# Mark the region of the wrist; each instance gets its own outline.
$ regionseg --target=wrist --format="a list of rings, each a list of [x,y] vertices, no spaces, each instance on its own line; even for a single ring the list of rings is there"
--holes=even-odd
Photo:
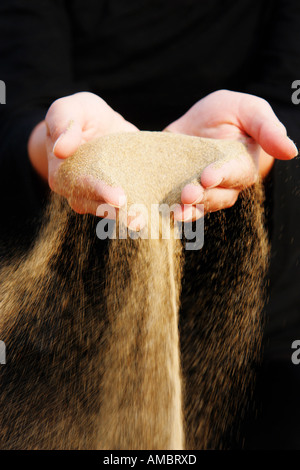
[[[46,125],[44,120],[37,125],[35,127],[31,133],[28,142],[27,151],[28,149],[28,156],[32,166],[40,177],[46,182],[48,181],[48,161],[46,147]]]

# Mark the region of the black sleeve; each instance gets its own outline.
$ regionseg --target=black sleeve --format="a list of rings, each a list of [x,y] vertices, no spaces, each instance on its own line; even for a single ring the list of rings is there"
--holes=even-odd
[[[272,253],[270,275],[270,300],[267,308],[268,318],[267,328],[268,350],[271,356],[283,357],[290,361],[291,338],[300,336],[300,300],[298,282],[300,278],[300,160],[298,156],[292,161],[282,161],[276,160],[272,172],[272,202],[271,233]],[[265,39],[258,57],[258,66],[256,72],[257,79],[250,84],[246,91],[262,97],[269,101],[278,117],[286,127],[289,136],[295,141],[296,145],[300,148],[300,105],[292,103],[292,95],[295,91],[292,87],[293,82],[300,78],[300,0],[277,0],[274,5],[265,33]]]
[[[272,0],[268,2],[270,7],[264,27],[264,31],[259,50],[256,55],[255,69],[252,76],[256,78],[249,82],[245,91],[262,97],[269,101],[280,120],[286,125],[290,137],[300,146],[300,107],[292,103],[292,95],[294,91],[292,88],[292,84],[295,80],[300,78],[300,55],[299,51],[300,45],[300,2],[297,0]]]
[[[9,239],[16,238],[22,244],[23,237],[30,236],[35,229],[34,225],[27,226],[28,221],[39,216],[47,191],[32,168],[27,155],[27,144],[30,133],[37,123],[43,120],[50,104],[58,97],[75,92],[72,82],[72,58],[70,24],[64,0],[0,0],[0,79],[4,81],[6,86],[6,104],[0,105],[0,177],[1,219],[0,236]]]

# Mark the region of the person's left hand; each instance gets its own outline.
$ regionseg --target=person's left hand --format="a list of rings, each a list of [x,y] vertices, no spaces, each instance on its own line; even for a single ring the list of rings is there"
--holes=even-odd
[[[236,201],[241,190],[255,183],[259,176],[264,177],[271,169],[275,158],[286,160],[293,158],[298,154],[295,144],[288,138],[285,127],[277,118],[268,102],[258,97],[252,95],[224,90],[219,90],[198,101],[186,114],[166,127],[165,131],[209,138],[237,140],[246,144],[249,153],[226,161],[222,166],[211,164],[205,168],[201,175],[200,186],[189,184],[182,190],[181,199],[182,205],[180,209],[174,213],[175,220],[190,221],[200,217],[204,214],[196,208],[196,204],[204,204],[205,212],[213,212],[233,206]]]

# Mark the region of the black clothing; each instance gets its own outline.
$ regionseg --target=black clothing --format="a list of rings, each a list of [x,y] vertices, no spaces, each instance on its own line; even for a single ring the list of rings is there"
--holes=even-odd
[[[300,76],[300,4],[298,0],[240,0],[236,2],[216,0],[204,1],[194,0],[0,0],[0,79],[5,81],[7,89],[7,105],[0,105],[0,191],[2,206],[0,237],[3,246],[28,246],[38,227],[38,221],[48,193],[29,164],[27,153],[27,143],[31,130],[44,116],[51,103],[57,98],[81,91],[90,91],[99,95],[128,120],[144,130],[160,130],[181,115],[198,100],[209,93],[223,88],[255,94],[268,100],[294,140],[300,146],[300,108],[291,103],[291,83]],[[264,365],[272,375],[263,384],[264,396],[268,396],[269,390],[283,415],[289,404],[288,380],[280,379],[281,369],[275,367],[278,361],[286,365],[285,372],[297,378],[290,381],[300,388],[300,368],[291,364],[291,343],[300,337],[300,290],[297,285],[300,278],[300,196],[299,185],[300,165],[297,159],[292,162],[276,162],[272,174],[270,191],[270,231],[272,243],[272,263],[270,271],[270,301],[267,307],[266,347]],[[267,418],[261,426],[267,429],[259,438],[254,426],[253,437],[248,437],[252,447],[292,446],[300,448],[297,413],[291,413],[288,422],[273,428]],[[277,382],[275,389],[270,390],[270,384]],[[264,399],[263,406],[268,407],[268,399]],[[267,443],[267,433],[273,437]],[[294,440],[288,440],[289,432]]]

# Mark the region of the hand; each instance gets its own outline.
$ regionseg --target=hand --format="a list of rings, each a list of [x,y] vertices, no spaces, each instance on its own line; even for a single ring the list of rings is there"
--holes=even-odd
[[[30,160],[37,171],[43,178],[48,180],[49,185],[52,190],[66,197],[72,209],[79,213],[90,213],[95,215],[98,207],[101,203],[106,203],[118,208],[126,202],[126,197],[122,188],[111,187],[93,177],[83,177],[77,181],[79,188],[72,188],[67,181],[63,188],[57,184],[57,172],[63,161],[74,153],[81,144],[106,134],[117,132],[137,132],[137,128],[108,106],[106,102],[96,95],[86,92],[82,92],[56,100],[49,108],[44,122],[40,123],[33,131],[29,140],[28,148]],[[76,199],[72,196],[76,192]]]
[[[194,220],[204,215],[196,209],[195,204],[204,204],[205,212],[213,212],[233,206],[237,199],[240,191],[246,187],[252,185],[258,179],[259,175],[264,176],[271,168],[275,158],[287,160],[296,156],[298,152],[294,144],[287,136],[286,129],[276,116],[271,107],[265,100],[252,95],[224,90],[220,90],[213,93],[200,100],[182,117],[168,126],[165,130],[173,132],[209,138],[237,140],[247,144],[249,155],[244,155],[225,162],[222,166],[211,164],[205,168],[201,176],[200,186],[188,185],[183,189],[181,196],[182,207],[174,215],[175,220]]]

